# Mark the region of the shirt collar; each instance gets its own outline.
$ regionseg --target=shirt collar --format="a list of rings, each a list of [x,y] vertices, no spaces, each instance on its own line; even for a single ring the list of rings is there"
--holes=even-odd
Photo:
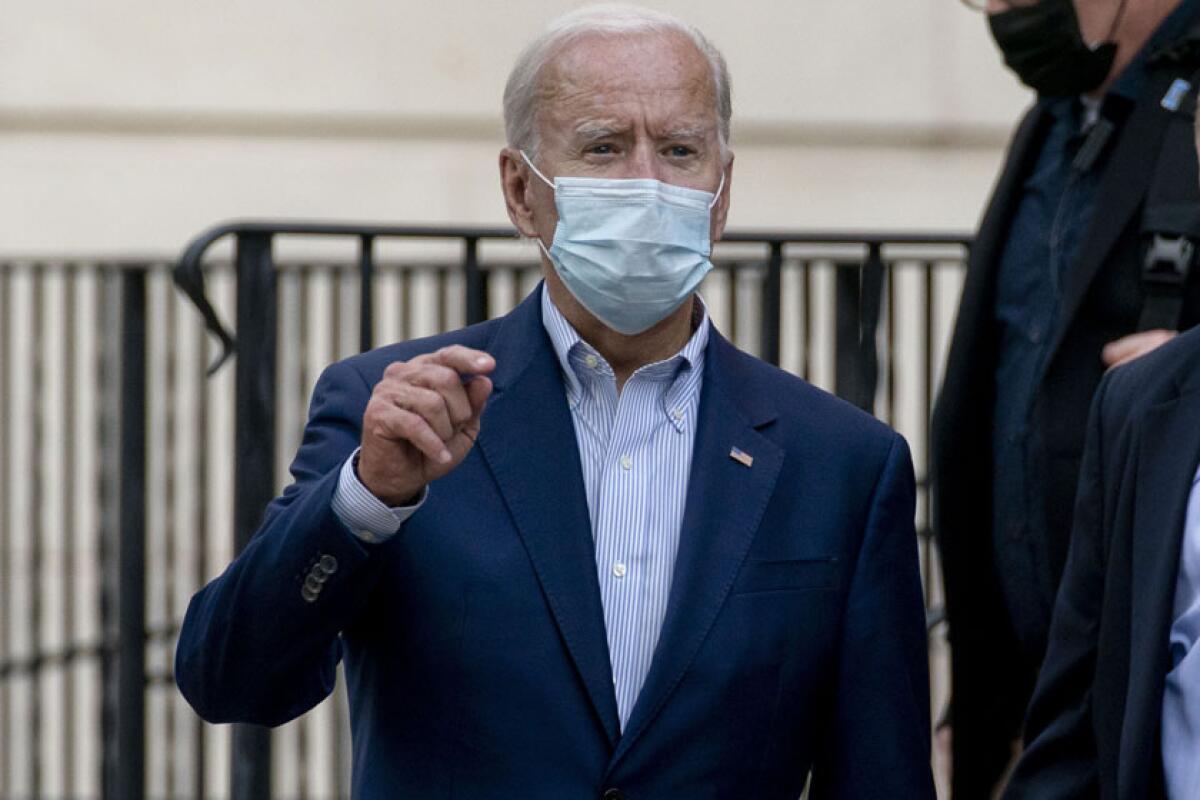
[[[1187,27],[1200,10],[1200,0],[1185,0],[1162,22],[1131,62],[1116,79],[1110,89],[1109,93],[1135,102],[1148,77],[1149,72],[1147,63],[1151,55],[1181,36],[1187,31]]]
[[[599,353],[586,342],[556,307],[543,283],[541,301],[543,325],[549,337],[566,384],[569,398],[579,398],[583,388],[577,369],[590,356],[596,359],[596,364],[602,373],[612,376],[611,368]],[[711,325],[706,305],[699,294],[694,294],[693,319],[693,334],[675,356],[639,368],[635,373],[655,379],[671,380],[674,387],[679,384],[678,378],[683,372],[698,373],[702,370]]]

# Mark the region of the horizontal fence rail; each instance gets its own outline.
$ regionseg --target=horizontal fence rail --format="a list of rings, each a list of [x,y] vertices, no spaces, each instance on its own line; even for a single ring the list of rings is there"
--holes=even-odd
[[[131,261],[0,259],[0,798],[331,798],[348,796],[350,758],[347,704],[342,688],[302,718],[274,730],[202,724],[174,689],[171,669],[178,628],[191,593],[222,570],[256,527],[264,505],[286,483],[288,461],[298,447],[312,386],[326,364],[378,344],[429,335],[507,313],[540,279],[539,251],[507,229],[255,222],[223,224],[196,238],[181,258]],[[701,289],[714,323],[733,343],[852,401],[900,430],[911,444],[919,481],[917,521],[929,619],[935,623],[942,596],[928,524],[928,419],[958,301],[969,240],[958,235],[732,232],[714,249],[714,269]],[[931,658],[944,660],[942,637],[930,637]],[[935,703],[944,696],[944,677],[935,669]]]

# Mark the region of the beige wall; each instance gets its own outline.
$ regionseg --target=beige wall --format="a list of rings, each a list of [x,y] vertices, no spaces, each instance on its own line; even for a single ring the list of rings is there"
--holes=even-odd
[[[503,223],[494,159],[501,141],[500,96],[508,67],[520,46],[552,16],[580,3],[528,0],[502,2],[228,2],[186,3],[144,0],[66,1],[51,3],[7,3],[0,40],[0,255],[173,253],[193,232],[231,216],[282,216],[457,223]],[[1027,97],[1000,65],[980,17],[953,0],[762,0],[753,3],[667,1],[649,3],[697,22],[725,52],[734,77],[735,200],[729,224],[737,227],[966,229],[974,224],[998,166],[1005,138]]]

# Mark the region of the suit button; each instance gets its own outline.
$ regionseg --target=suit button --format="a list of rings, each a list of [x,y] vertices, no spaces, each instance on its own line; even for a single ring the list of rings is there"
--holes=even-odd
[[[304,584],[304,588],[310,592],[315,593],[319,593],[322,587],[322,581],[317,576],[310,573],[307,577]]]
[[[332,575],[338,570],[338,561],[334,556],[326,554],[321,556],[318,566],[321,571],[322,572],[327,575]]]
[[[309,603],[313,603],[317,600],[318,592],[312,591],[307,585],[301,589],[301,595],[304,600]]]
[[[616,788],[610,788],[605,791],[602,796],[602,800],[626,800],[626,796],[624,792]]]

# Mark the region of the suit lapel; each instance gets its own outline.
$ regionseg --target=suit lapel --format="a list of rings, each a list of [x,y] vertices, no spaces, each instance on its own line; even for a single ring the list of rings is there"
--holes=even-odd
[[[761,392],[756,391],[752,375],[739,375],[741,359],[747,359],[713,330],[709,343],[681,536],[666,615],[650,670],[609,767],[610,771],[660,711],[694,659],[728,595],[740,566],[753,540],[783,463],[783,451],[756,430],[776,418]],[[734,447],[753,458],[751,467],[730,456]]]
[[[1121,743],[1121,796],[1144,796],[1159,765],[1155,762],[1161,747],[1146,745],[1158,741],[1164,683],[1168,662],[1168,637],[1173,618],[1174,596],[1187,502],[1200,453],[1200,391],[1194,391],[1149,409],[1140,422],[1132,549],[1130,671]]]
[[[519,532],[563,640],[583,682],[599,720],[612,746],[619,736],[619,723],[594,553],[594,545],[576,439],[565,397],[560,367],[540,318],[540,291],[535,291],[503,322],[492,348],[497,363],[496,388],[483,417],[478,445],[492,473]]]
[[[1130,112],[1118,136],[1116,146],[1096,194],[1097,202],[1077,259],[1064,277],[1062,307],[1053,344],[1049,351],[1052,357],[1082,304],[1089,287],[1147,193],[1154,171],[1154,158],[1172,115],[1160,106],[1159,101],[1172,74],[1160,71],[1150,79],[1150,84]]]

